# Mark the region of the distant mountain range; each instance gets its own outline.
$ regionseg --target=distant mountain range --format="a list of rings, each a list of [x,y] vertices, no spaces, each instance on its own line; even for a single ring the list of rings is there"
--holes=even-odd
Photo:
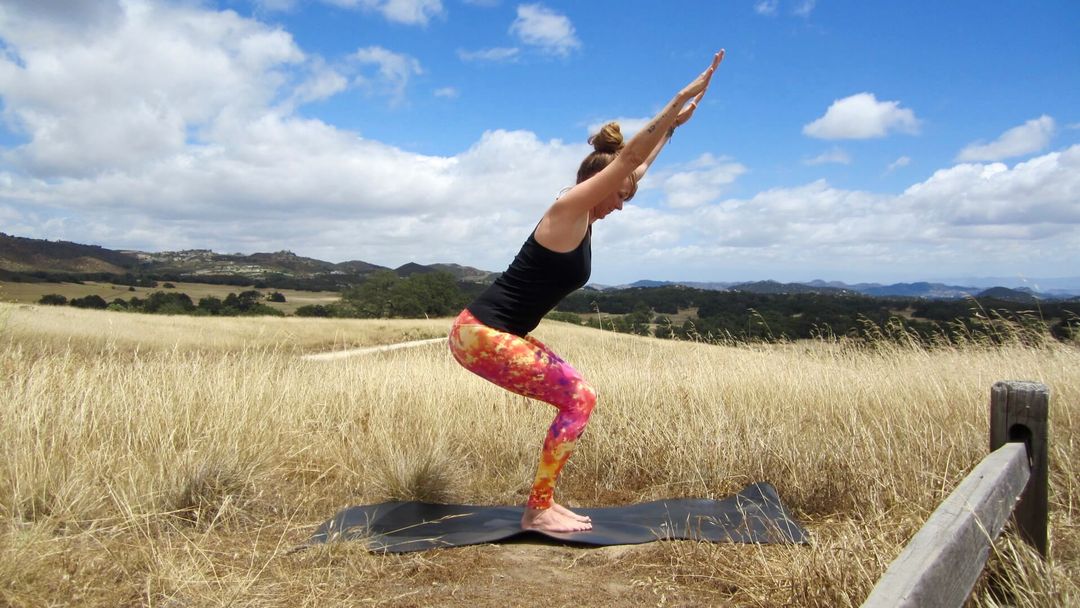
[[[9,273],[92,274],[176,276],[191,280],[234,277],[249,280],[264,280],[270,278],[294,280],[313,280],[332,285],[344,285],[360,281],[376,271],[389,270],[402,277],[421,273],[441,271],[448,272],[458,280],[477,283],[489,283],[497,277],[498,273],[450,263],[424,265],[412,263],[392,268],[357,260],[335,263],[299,256],[289,251],[249,254],[221,254],[208,250],[190,250],[153,253],[130,250],[112,250],[94,245],[24,238],[0,233],[0,270]],[[1033,302],[1042,299],[1065,299],[1080,296],[1080,277],[1059,279],[1031,279],[1028,284],[1051,287],[1038,292],[1027,287],[1011,288],[1001,285],[964,286],[924,282],[888,284],[866,283],[850,284],[817,280],[806,283],[782,283],[774,281],[742,282],[707,282],[642,280],[627,285],[611,286],[589,285],[597,290],[678,286],[709,290],[786,294],[809,293],[938,299],[952,299],[968,297],[993,297],[1012,301]]]
[[[832,295],[862,295],[874,297],[904,297],[934,299],[954,299],[970,297],[991,297],[1010,301],[1027,302],[1050,299],[1069,299],[1080,295],[1080,277],[1072,282],[1076,287],[1043,292],[1037,292],[1025,287],[1013,289],[1001,286],[996,286],[988,289],[979,287],[951,285],[927,282],[899,283],[886,285],[874,283],[849,284],[817,280],[806,283],[782,283],[774,281],[740,282],[698,282],[682,281],[676,282],[644,280],[625,285],[601,288],[611,289],[671,286],[676,285],[700,289],[727,291],[738,291],[767,294],[787,294],[816,293]]]
[[[419,273],[442,271],[451,273],[457,280],[482,283],[494,280],[490,272],[456,264],[441,264],[423,265],[412,263],[392,268],[357,260],[335,263],[299,256],[289,251],[249,254],[222,254],[202,249],[151,253],[131,250],[112,250],[94,245],[86,245],[64,241],[49,241],[12,236],[0,233],[0,270],[16,273],[104,274],[173,275],[193,279],[201,277],[241,277],[250,281],[275,277],[286,277],[294,279],[326,279],[344,283],[355,282],[377,271],[389,270],[404,278]]]

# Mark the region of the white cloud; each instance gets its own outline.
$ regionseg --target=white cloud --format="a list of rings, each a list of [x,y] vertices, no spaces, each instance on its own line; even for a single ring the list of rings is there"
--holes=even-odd
[[[515,47],[496,47],[494,48],[482,49],[474,51],[459,49],[457,52],[458,57],[463,61],[470,62],[492,62],[513,61],[518,57],[520,50]]]
[[[834,147],[815,157],[805,160],[803,164],[814,166],[824,164],[842,164],[847,165],[851,163],[851,156],[845,151],[838,147]]]
[[[1049,153],[1018,164],[1011,168],[1002,163],[980,164],[963,164],[937,171],[926,181],[912,186],[905,191],[902,201],[947,225],[1024,225],[1057,224],[1061,226],[1080,224],[1080,145],[1075,145],[1062,151]]]
[[[1030,120],[1019,126],[1010,129],[1006,131],[994,141],[989,143],[974,143],[967,146],[958,154],[957,160],[961,162],[978,161],[997,161],[1042,151],[1048,146],[1055,130],[1055,121],[1049,116],[1043,115],[1038,118]]]
[[[365,258],[380,263],[462,260],[495,268],[506,263],[501,248],[514,249],[559,190],[570,181],[588,146],[541,141],[529,132],[491,131],[466,151],[450,156],[428,156],[389,146],[293,113],[296,104],[334,94],[353,70],[367,68],[366,83],[395,95],[421,69],[415,59],[377,47],[365,47],[334,68],[301,52],[287,33],[233,13],[133,2],[99,35],[79,39],[54,19],[18,18],[0,25],[7,52],[0,57],[0,93],[7,122],[17,126],[29,142],[15,149],[0,149],[0,201],[8,229],[25,227],[24,235],[162,250],[196,246],[231,252],[288,248],[333,260]],[[494,220],[506,229],[477,252],[475,234]]]
[[[780,11],[780,0],[759,0],[754,5],[755,12],[761,15],[770,17],[774,17],[778,15]],[[792,15],[798,16],[804,18],[809,17],[816,4],[816,0],[795,0],[792,4],[790,11]]]
[[[95,36],[81,36],[70,22],[21,12],[0,22],[6,53],[0,56],[0,93],[6,122],[17,127],[27,143],[0,151],[0,227],[23,236],[90,242],[110,247],[161,250],[199,247],[246,252],[287,249],[325,260],[359,259],[386,265],[451,261],[494,270],[503,269],[560,188],[569,184],[588,147],[583,140],[568,144],[523,131],[487,131],[467,150],[435,157],[385,144],[296,113],[294,105],[336,94],[355,69],[398,65],[406,83],[420,68],[410,57],[373,51],[333,66],[301,51],[288,33],[257,21],[188,4],[163,6],[131,0],[97,18]],[[873,278],[925,269],[956,274],[980,270],[1069,273],[1080,255],[1080,148],[1079,144],[1013,165],[967,163],[944,169],[898,195],[840,189],[823,181],[732,196],[748,169],[734,159],[704,155],[692,163],[665,166],[663,155],[644,182],[637,199],[596,226],[596,278],[782,278],[807,272]],[[368,73],[369,86],[390,85],[396,70],[388,68],[387,76]],[[622,119],[628,132],[636,119]]]
[[[347,8],[358,8],[379,13],[389,21],[409,25],[426,26],[432,18],[444,15],[445,13],[441,0],[322,0],[326,3]]]
[[[4,206],[0,206],[0,221],[6,227],[22,220],[24,216],[19,211],[11,207]]]
[[[564,57],[581,47],[581,43],[569,18],[539,4],[524,4],[517,7],[517,17],[510,27],[510,33],[516,36],[525,44],[538,47],[545,52]]]
[[[347,89],[348,85],[348,79],[336,70],[327,66],[322,61],[314,61],[312,67],[310,75],[296,87],[289,101],[289,105],[293,106],[325,99]]]
[[[672,208],[688,208],[697,207],[715,201],[724,191],[731,184],[741,175],[746,172],[746,167],[728,158],[716,158],[709,154],[705,154],[694,161],[662,172],[644,182],[643,187],[652,188],[654,183],[663,191],[667,205]]]
[[[809,17],[815,6],[817,0],[800,0],[793,10],[793,14],[802,17]]]
[[[460,93],[456,88],[452,87],[444,87],[436,89],[433,93],[435,97],[453,99],[459,97]]]
[[[389,20],[400,23],[426,25],[431,18],[442,15],[444,11],[441,0],[388,0],[379,4],[378,10]]]
[[[391,51],[380,46],[373,46],[359,49],[351,55],[350,59],[360,64],[377,66],[378,70],[377,77],[373,80],[363,76],[358,77],[360,84],[377,85],[379,92],[388,95],[392,103],[398,104],[404,101],[406,88],[412,76],[422,74],[423,70],[418,60],[407,55]]]
[[[874,94],[864,92],[834,101],[823,116],[803,127],[803,133],[809,136],[822,139],[863,139],[883,137],[891,132],[918,133],[919,123],[912,110],[901,108],[898,101],[878,101]]]
[[[649,269],[679,268],[683,276],[702,276],[717,280],[734,277],[753,278],[807,272],[878,279],[900,271],[923,279],[955,269],[984,274],[990,268],[1004,272],[1036,267],[1051,273],[1071,273],[1080,250],[1080,207],[1075,204],[1080,187],[1080,149],[1079,145],[1009,167],[1002,164],[966,165],[946,169],[896,195],[838,189],[822,179],[802,186],[769,189],[747,198],[729,199],[684,207],[630,214],[635,205],[603,222],[606,255],[634,259],[633,266],[622,271],[631,280],[648,276]],[[641,231],[656,226],[657,237],[648,242]],[[600,273],[605,258],[597,255]]]
[[[1,33],[9,52],[0,56],[0,95],[4,100],[4,120],[28,136],[29,142],[17,149],[14,157],[24,168],[38,175],[86,175],[101,171],[123,170],[184,152],[190,129],[201,128],[222,114],[246,114],[270,104],[288,79],[289,70],[304,62],[304,56],[287,33],[227,12],[211,13],[187,7],[172,7],[134,1],[122,4],[123,12],[113,21],[104,22],[91,38],[73,36],[65,22],[33,17],[9,20]]]
[[[887,207],[887,197],[865,192],[840,190],[832,187],[823,179],[806,185],[792,188],[778,188],[761,192],[749,199],[731,199],[699,210],[692,216],[694,229],[702,239],[729,247],[751,248],[782,247],[793,252],[801,248],[826,248],[830,246],[852,246],[868,239],[877,240],[883,237],[894,241],[897,235],[883,235],[879,232],[892,230],[872,219]]]
[[[122,12],[118,2],[86,0],[5,0],[3,7],[8,16],[15,19],[26,19],[31,21],[46,20],[67,30],[65,33],[69,34],[81,32],[85,34],[94,31],[99,27],[113,25],[120,19]]]
[[[395,265],[409,261],[457,261],[492,268],[502,266],[561,188],[569,183],[587,147],[540,141],[532,132],[489,131],[470,149],[451,157],[420,155],[341,132],[318,121],[267,115],[260,119],[219,125],[212,135],[214,143],[135,170],[45,181],[28,176],[6,174],[12,185],[0,192],[0,203],[51,209],[71,219],[29,236],[101,242],[158,249],[210,247],[220,251],[243,251],[292,249],[329,260],[359,259]],[[501,228],[478,248],[474,234],[488,231],[493,222]]]
[[[759,14],[769,16],[775,16],[778,12],[779,0],[761,0],[754,5],[755,11]]]
[[[593,234],[593,243],[594,251],[606,251],[604,255],[593,259],[598,272],[603,272],[603,265],[617,259],[633,260],[633,265],[636,267],[646,262],[650,252],[669,252],[679,247],[687,234],[685,214],[674,214],[669,211],[637,205],[636,200],[627,204],[621,212],[611,214],[595,227]],[[633,280],[647,275],[637,275]]]
[[[905,167],[909,165],[911,161],[910,157],[906,156],[901,156],[887,166],[886,172],[889,173],[899,168]]]

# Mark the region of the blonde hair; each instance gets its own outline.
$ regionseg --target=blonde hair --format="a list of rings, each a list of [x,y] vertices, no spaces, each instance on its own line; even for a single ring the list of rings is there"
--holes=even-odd
[[[602,170],[617,156],[624,146],[623,137],[619,125],[615,122],[610,122],[601,127],[599,132],[589,137],[588,141],[595,149],[582,161],[577,174],[577,183],[581,183]]]

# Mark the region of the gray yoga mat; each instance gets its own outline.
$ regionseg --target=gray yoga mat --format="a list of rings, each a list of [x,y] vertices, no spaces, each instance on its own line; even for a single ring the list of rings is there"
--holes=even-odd
[[[574,509],[579,513],[591,516],[593,530],[571,533],[544,533],[519,529],[524,507],[432,504],[417,502],[390,502],[344,509],[319,527],[306,544],[310,545],[337,541],[354,540],[364,542],[369,550],[399,553],[437,548],[496,542],[519,537],[550,538],[562,544],[609,545],[637,544],[668,539],[684,539],[720,542],[799,544],[808,543],[808,535],[781,502],[774,487],[767,483],[756,483],[725,499],[675,499],[612,507]]]

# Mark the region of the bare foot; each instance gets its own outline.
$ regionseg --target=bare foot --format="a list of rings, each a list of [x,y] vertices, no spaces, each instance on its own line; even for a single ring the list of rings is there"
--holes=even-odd
[[[591,518],[588,516],[577,514],[564,506],[553,502],[551,508],[561,514],[569,517],[579,522],[591,522]]]
[[[584,531],[592,529],[592,523],[578,521],[551,508],[547,509],[536,509],[526,508],[522,518],[521,525],[523,530],[533,530],[562,533]]]

